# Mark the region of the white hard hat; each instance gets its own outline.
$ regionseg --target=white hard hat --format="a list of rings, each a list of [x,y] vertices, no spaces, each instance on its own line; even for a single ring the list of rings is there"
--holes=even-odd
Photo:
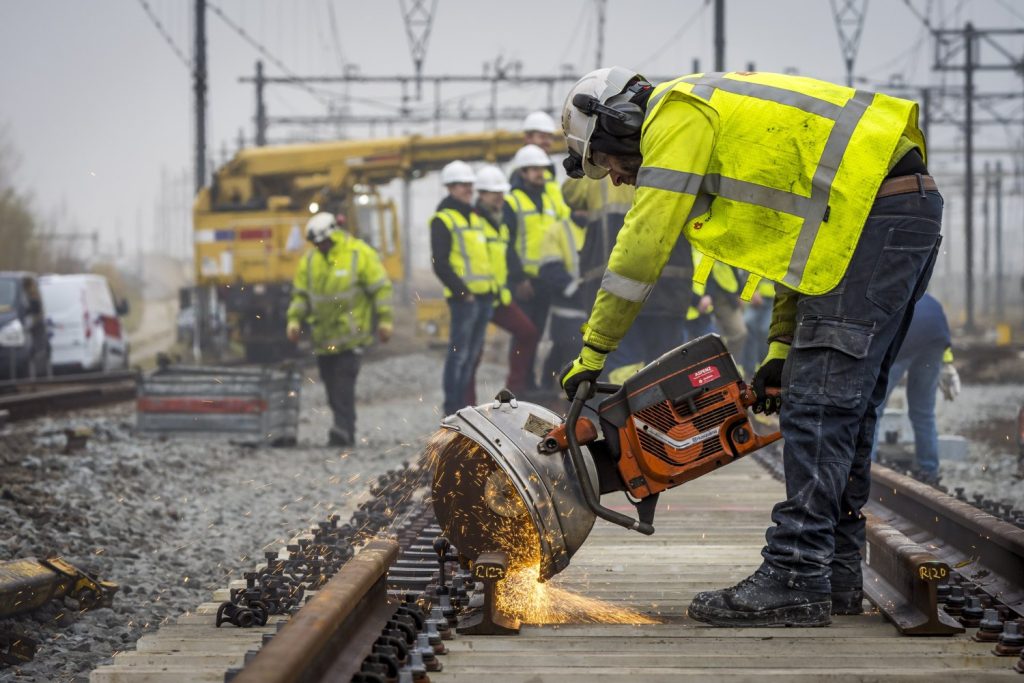
[[[480,168],[476,175],[476,190],[481,191],[507,193],[510,189],[510,185],[501,169],[493,165],[487,165]]]
[[[511,162],[512,169],[515,170],[528,167],[546,167],[550,166],[552,162],[546,152],[539,146],[532,144],[528,144],[520,148],[515,154]]]
[[[318,243],[330,238],[331,233],[338,229],[337,221],[335,216],[328,212],[320,212],[311,217],[307,223],[306,228],[306,236],[307,240],[313,243]]]
[[[522,125],[522,130],[524,133],[534,131],[551,134],[555,134],[555,123],[552,117],[547,113],[543,111],[535,111],[526,116]]]
[[[608,170],[591,164],[591,139],[598,124],[598,116],[596,112],[586,112],[574,103],[574,99],[581,95],[591,98],[599,105],[605,105],[612,98],[624,92],[632,80],[644,78],[634,71],[620,67],[609,67],[595,70],[587,74],[578,81],[570,91],[563,106],[561,121],[570,155],[581,161],[583,172],[590,178],[599,179],[607,176]]]
[[[475,175],[471,167],[466,162],[459,160],[455,160],[444,166],[441,172],[441,178],[442,184],[447,185],[455,183],[466,183],[473,184],[475,181]]]

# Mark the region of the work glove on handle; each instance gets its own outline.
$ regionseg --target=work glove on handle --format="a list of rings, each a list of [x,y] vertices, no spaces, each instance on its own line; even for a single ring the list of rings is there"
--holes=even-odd
[[[574,399],[579,385],[584,381],[590,382],[591,386],[589,394],[586,399],[592,398],[595,393],[597,380],[603,369],[607,355],[589,346],[585,346],[577,358],[563,367],[559,377],[559,382],[570,401]]]
[[[951,363],[945,363],[941,368],[939,380],[939,387],[946,401],[954,401],[961,391],[961,382],[957,371]]]
[[[769,415],[779,412],[782,402],[781,392],[782,382],[782,371],[791,345],[778,341],[774,341],[769,344],[769,352],[755,373],[752,384],[756,399],[752,408],[755,413],[762,413]],[[775,390],[770,395],[769,390]]]

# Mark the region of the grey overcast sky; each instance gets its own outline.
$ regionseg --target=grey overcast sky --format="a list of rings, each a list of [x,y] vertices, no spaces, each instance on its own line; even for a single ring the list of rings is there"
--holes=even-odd
[[[0,0],[0,124],[22,157],[17,180],[41,210],[79,228],[99,230],[108,252],[120,233],[127,249],[174,249],[174,240],[163,232],[185,228],[158,217],[163,173],[176,184],[179,208],[187,201],[185,174],[191,169],[193,136],[190,73],[156,30],[139,0]],[[522,62],[523,73],[559,73],[569,63],[580,73],[595,67],[595,16],[593,0],[439,0],[425,62],[426,73],[482,73],[483,64],[499,57]],[[296,74],[337,74],[341,63],[356,64],[363,74],[409,73],[412,69],[399,0],[210,0],[214,5]],[[795,69],[798,73],[838,81],[845,75],[829,0],[727,0],[727,69],[744,69],[749,61],[765,72]],[[709,69],[713,50],[711,6],[704,0],[608,0],[604,61],[659,76],[691,72],[694,58]],[[912,83],[960,83],[960,76],[931,72],[932,48],[922,23],[901,0],[870,0],[855,73],[877,83],[895,74]],[[253,90],[237,78],[251,74],[259,54],[212,10],[207,18],[210,79],[208,124],[209,154],[219,160],[223,149],[233,150],[240,130],[252,136]],[[938,25],[960,27],[969,19],[980,27],[1024,26],[1024,0],[910,0],[910,4]],[[191,0],[146,0],[176,45],[191,58]],[[268,90],[270,114],[323,114],[325,105],[302,90],[281,86]],[[349,95],[375,101],[360,110],[387,113],[398,103],[393,90],[351,87]],[[544,106],[547,97],[541,89],[508,89],[499,96],[501,106]],[[463,106],[486,107],[488,94],[477,87],[443,93]],[[1021,89],[1020,81],[1005,73],[981,76],[978,90]],[[985,132],[993,145],[1018,146],[1020,133],[999,128]],[[949,127],[933,133],[933,144],[954,145],[960,136]],[[445,127],[447,132],[483,127],[478,123]],[[271,136],[281,139],[289,130],[271,129]],[[268,74],[277,75],[282,71],[268,63]],[[351,136],[366,135],[366,130],[350,129]]]

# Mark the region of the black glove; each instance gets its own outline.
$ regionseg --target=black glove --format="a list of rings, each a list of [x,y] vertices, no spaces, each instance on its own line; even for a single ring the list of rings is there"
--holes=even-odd
[[[781,390],[783,369],[790,345],[779,342],[771,342],[767,357],[758,368],[753,378],[752,387],[757,400],[752,408],[755,413],[774,414],[780,410],[782,402]]]
[[[565,365],[559,374],[559,383],[566,393],[567,398],[571,401],[575,398],[577,389],[583,381],[589,381],[591,385],[590,393],[584,398],[588,400],[596,394],[595,384],[602,371],[606,354],[601,353],[589,347],[584,347],[579,357]]]

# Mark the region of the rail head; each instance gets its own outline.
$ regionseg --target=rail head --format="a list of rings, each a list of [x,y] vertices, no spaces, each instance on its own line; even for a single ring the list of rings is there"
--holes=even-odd
[[[235,683],[294,683],[319,679],[338,658],[343,642],[354,640],[347,637],[364,619],[369,596],[378,591],[386,598],[386,577],[399,552],[399,543],[391,539],[374,539],[344,565],[313,598],[267,643],[235,679]],[[364,655],[353,654],[352,660],[360,662]]]

